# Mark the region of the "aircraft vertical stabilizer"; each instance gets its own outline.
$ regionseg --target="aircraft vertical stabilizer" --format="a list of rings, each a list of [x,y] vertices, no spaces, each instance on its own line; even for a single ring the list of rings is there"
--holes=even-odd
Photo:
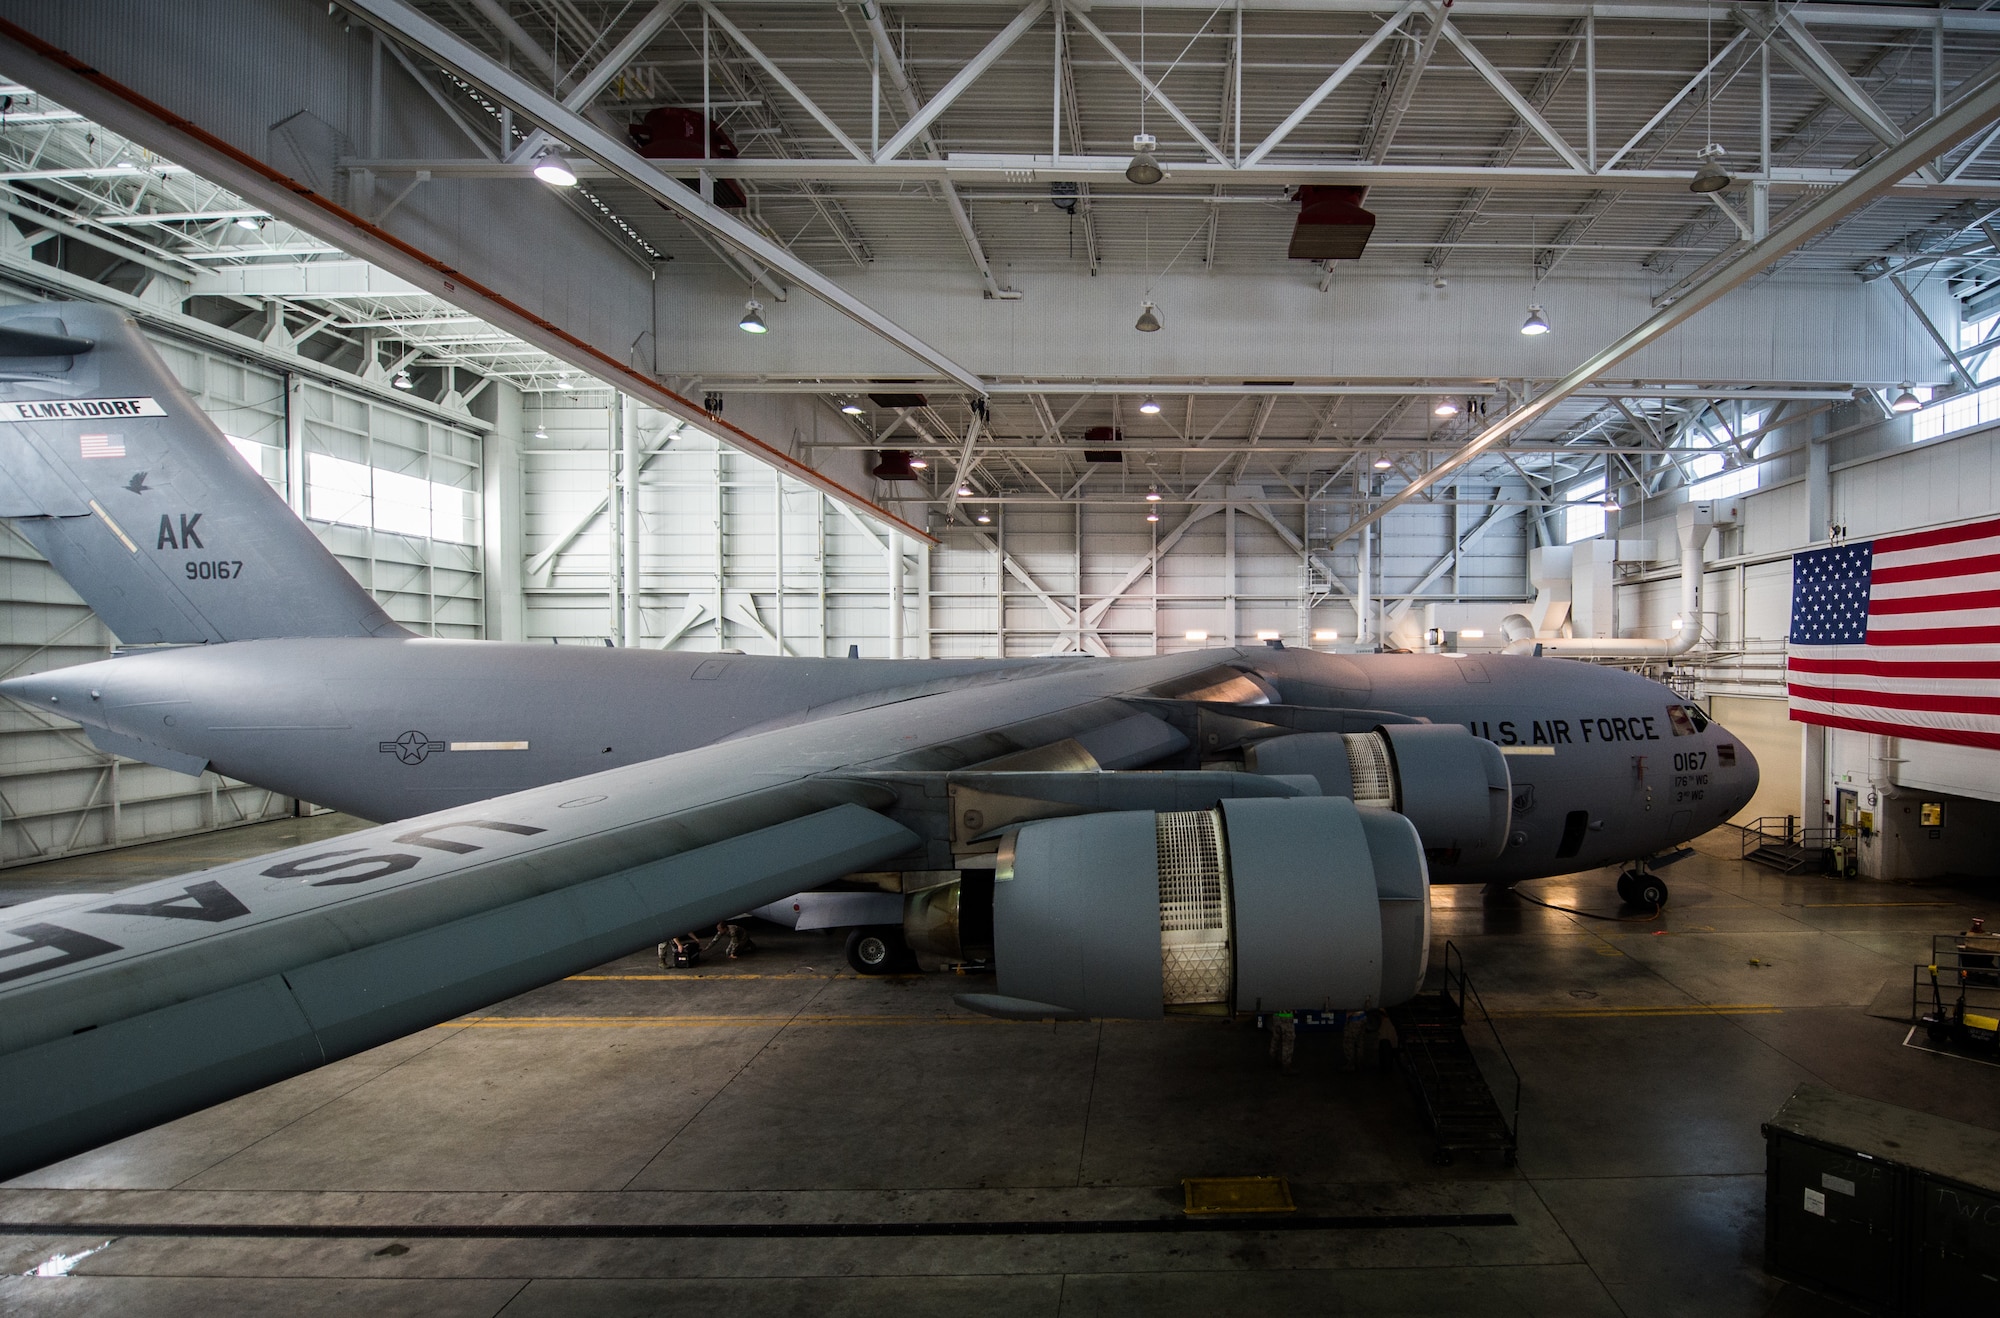
[[[130,320],[114,310],[84,302],[0,307],[0,508],[125,643],[198,643],[281,637],[405,635],[391,620],[193,402]]]

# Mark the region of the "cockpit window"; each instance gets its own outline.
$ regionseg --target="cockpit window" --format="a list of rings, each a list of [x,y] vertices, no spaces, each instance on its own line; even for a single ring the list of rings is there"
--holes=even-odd
[[[1685,707],[1690,718],[1693,722],[1697,733],[1705,731],[1711,721],[1705,713],[1696,705],[1690,703]]]

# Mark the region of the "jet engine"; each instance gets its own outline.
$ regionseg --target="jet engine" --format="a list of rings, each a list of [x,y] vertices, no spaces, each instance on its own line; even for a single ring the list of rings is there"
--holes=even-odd
[[[1168,1011],[1205,1014],[1287,1009],[1348,1009],[1393,1005],[1417,993],[1427,967],[1430,930],[1427,869],[1416,828],[1403,816],[1333,797],[1223,799],[1217,809],[1179,812],[1128,811],[1042,820],[1023,825],[1003,846],[994,876],[990,930],[999,994],[960,996],[962,1004],[999,1016],[1157,1017]]]
[[[1367,733],[1297,733],[1249,743],[1244,750],[1245,769],[1265,775],[1311,775],[1328,796],[1348,797],[1358,805],[1395,810],[1413,823],[1432,864],[1478,863],[1498,858],[1507,841],[1511,812],[1511,778],[1499,747],[1455,724],[1384,724]]]

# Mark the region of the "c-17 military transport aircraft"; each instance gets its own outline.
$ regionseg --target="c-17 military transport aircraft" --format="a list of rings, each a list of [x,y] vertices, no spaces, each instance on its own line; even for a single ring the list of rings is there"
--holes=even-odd
[[[1642,863],[1723,822],[1750,800],[1759,776],[1748,750],[1669,689],[1629,672],[1556,659],[1319,653],[1269,645],[1127,659],[919,660],[804,659],[423,639],[393,623],[196,407],[127,319],[99,306],[65,303],[0,309],[0,507],[129,647],[116,658],[0,682],[10,697],[80,723],[99,748],[193,774],[206,768],[384,823],[366,831],[115,893],[54,898],[0,911],[0,1177],[13,1175],[798,892],[843,883],[900,894],[910,946],[933,961],[992,960],[996,991],[959,1000],[995,1015],[1063,1018],[1394,1005],[1417,991],[1428,963],[1430,884],[1511,882],[1630,861],[1620,892],[1632,901],[1666,898]]]

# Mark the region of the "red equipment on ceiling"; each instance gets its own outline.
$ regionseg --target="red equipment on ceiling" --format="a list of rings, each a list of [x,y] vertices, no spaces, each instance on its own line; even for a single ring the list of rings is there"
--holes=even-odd
[[[703,150],[704,120],[699,111],[680,107],[658,107],[646,113],[640,122],[629,126],[628,133],[641,155],[649,159],[667,160],[732,159],[739,157],[738,149],[725,132],[711,121],[707,122],[707,151]],[[714,203],[724,208],[739,209],[747,205],[747,198],[739,186],[731,180],[716,179],[713,185]],[[698,187],[698,179],[681,179],[682,183],[691,188]]]
[[[1289,258],[1315,260],[1356,259],[1362,255],[1376,222],[1375,216],[1360,205],[1368,190],[1363,187],[1306,185],[1300,187],[1296,196],[1302,207],[1288,249]]]

